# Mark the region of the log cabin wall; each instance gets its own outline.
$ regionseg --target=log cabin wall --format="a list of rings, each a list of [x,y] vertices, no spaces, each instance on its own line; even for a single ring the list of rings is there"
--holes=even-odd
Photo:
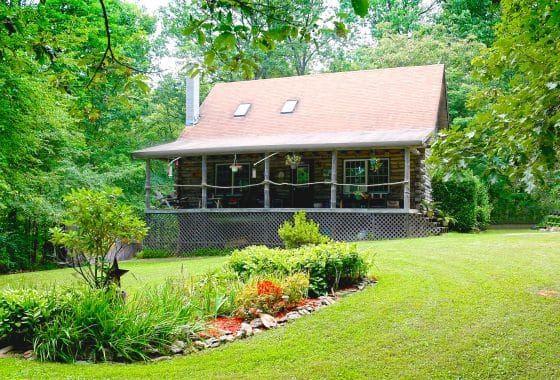
[[[344,161],[351,159],[388,158],[390,163],[389,182],[399,182],[404,180],[404,155],[402,147],[393,149],[351,150],[338,150],[337,183],[344,183]],[[429,153],[427,149],[418,149],[420,154],[411,154],[411,208],[416,208],[422,199],[431,200],[431,188],[424,161]],[[331,157],[331,151],[320,151],[318,152],[296,152],[302,156],[302,163],[310,166],[310,182],[330,181]],[[178,184],[201,185],[201,157],[186,157],[179,160],[179,166],[176,172],[176,180]],[[291,182],[295,173],[285,162],[286,153],[279,153],[270,158],[270,180],[274,182]],[[279,186],[271,185],[271,207],[291,207],[290,200],[292,193],[291,186]],[[216,185],[216,164],[224,164],[231,165],[234,159],[233,155],[208,155],[207,160],[207,181],[209,185]],[[201,193],[200,187],[177,187],[177,193],[180,198],[188,198],[188,207],[199,208]],[[325,184],[311,186],[314,201],[322,203],[322,207],[328,207],[328,202],[330,198],[330,185]],[[250,172],[254,163],[264,158],[266,154],[237,154],[237,164],[250,164]],[[390,186],[390,193],[382,197],[387,200],[399,201],[402,207],[403,191],[403,185]],[[252,178],[249,172],[250,183],[258,183],[264,179],[264,161],[256,166],[256,178]],[[263,186],[257,186],[249,189],[251,196],[263,199]],[[343,194],[343,187],[337,187],[337,207],[340,207],[340,200]],[[217,193],[215,189],[208,187],[208,198],[212,198]]]

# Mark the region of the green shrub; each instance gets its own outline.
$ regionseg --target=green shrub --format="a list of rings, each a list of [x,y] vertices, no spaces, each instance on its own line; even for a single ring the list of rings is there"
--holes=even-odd
[[[179,255],[182,257],[196,257],[217,256],[228,256],[232,254],[235,248],[225,247],[221,248],[215,247],[202,247],[204,248],[199,248],[189,251],[183,252]]]
[[[56,292],[52,290],[41,290],[29,288],[13,290],[9,289],[0,292],[0,342],[13,344],[19,347],[27,347],[31,345],[37,328],[49,322],[66,307],[71,301],[74,295],[70,292]]]
[[[164,249],[157,249],[143,248],[136,256],[136,258],[140,259],[144,259],[163,258],[173,257],[174,255],[171,251]]]
[[[433,196],[435,201],[439,203],[440,207],[444,212],[453,216],[455,220],[452,228],[462,232],[466,232],[478,229],[483,230],[487,228],[490,222],[491,207],[489,203],[488,190],[484,184],[475,176],[470,172],[466,171],[452,175],[446,175],[436,174],[432,181]]]
[[[145,248],[137,254],[136,258],[141,259],[165,258],[172,257],[199,257],[222,256],[226,256],[230,255],[236,249],[227,247],[223,248],[211,247],[203,247],[188,251],[177,253],[173,253],[172,251],[165,249],[155,249]]]
[[[268,248],[264,246],[251,246],[233,253],[228,262],[228,266],[243,278],[247,279],[251,276],[259,276],[274,275],[285,276],[301,272],[309,274],[309,290],[312,295],[326,294],[329,290],[354,283],[367,273],[367,265],[363,258],[358,252],[355,244],[349,244],[337,242],[331,242],[317,245],[309,245],[293,249]]]
[[[560,227],[560,215],[548,215],[543,218],[543,219],[541,223],[539,223],[539,226],[544,227]]]
[[[294,214],[293,221],[285,221],[280,227],[278,231],[279,236],[283,241],[286,248],[295,248],[309,244],[319,244],[331,241],[329,237],[322,235],[319,230],[319,225],[312,220],[307,220],[305,211],[299,211]]]

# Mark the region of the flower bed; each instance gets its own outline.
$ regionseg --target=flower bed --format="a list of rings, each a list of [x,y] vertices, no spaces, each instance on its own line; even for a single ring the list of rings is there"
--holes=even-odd
[[[271,249],[264,247],[251,247],[235,252],[224,268],[199,275],[174,280],[153,288],[149,288],[127,300],[115,289],[107,291],[86,289],[5,291],[0,293],[0,349],[6,345],[12,345],[21,352],[31,349],[26,355],[31,358],[35,356],[42,360],[70,362],[79,361],[95,362],[104,361],[128,362],[142,360],[160,360],[202,349],[213,347],[284,324],[334,302],[336,298],[350,290],[335,291],[341,287],[353,286],[352,291],[362,289],[368,282],[364,280],[367,266],[352,244],[327,243],[290,249]]]

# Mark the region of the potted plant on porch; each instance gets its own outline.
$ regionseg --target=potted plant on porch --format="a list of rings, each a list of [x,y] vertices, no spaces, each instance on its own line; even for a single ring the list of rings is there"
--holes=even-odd
[[[294,153],[292,154],[287,154],[285,157],[285,162],[288,167],[289,165],[291,169],[296,169],[297,167],[301,162],[302,158],[301,156]]]

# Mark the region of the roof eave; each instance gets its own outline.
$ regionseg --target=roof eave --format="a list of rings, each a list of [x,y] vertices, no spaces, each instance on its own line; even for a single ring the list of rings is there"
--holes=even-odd
[[[215,148],[195,149],[175,149],[157,150],[151,149],[147,151],[140,150],[132,153],[133,158],[139,159],[162,158],[172,158],[180,156],[182,157],[218,154],[244,154],[269,152],[312,151],[325,151],[347,149],[372,148],[418,147],[424,146],[429,139],[429,136],[423,139],[397,140],[393,141],[373,142],[359,142],[307,144],[273,145],[245,146],[223,148],[221,147]]]

